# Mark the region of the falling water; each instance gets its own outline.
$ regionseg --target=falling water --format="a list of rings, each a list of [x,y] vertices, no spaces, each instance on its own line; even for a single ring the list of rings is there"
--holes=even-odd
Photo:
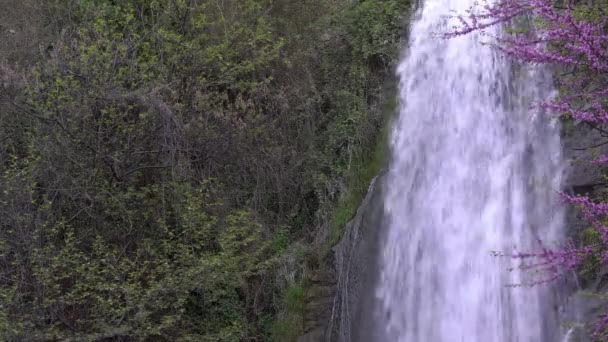
[[[552,293],[548,286],[510,287],[506,285],[526,283],[528,275],[517,271],[518,259],[492,256],[492,252],[507,253],[538,248],[537,241],[556,241],[560,238],[562,217],[555,194],[560,188],[562,168],[558,125],[534,107],[535,102],[552,94],[550,76],[543,69],[516,65],[483,43],[487,36],[472,34],[448,40],[435,37],[438,32],[445,32],[456,24],[449,16],[454,11],[463,12],[473,5],[474,0],[427,0],[418,11],[411,29],[408,50],[398,68],[400,80],[400,113],[392,134],[392,157],[385,204],[389,224],[380,259],[381,269],[376,292],[381,307],[377,325],[385,341],[428,342],[532,342],[560,340]],[[499,27],[488,36],[501,35]]]

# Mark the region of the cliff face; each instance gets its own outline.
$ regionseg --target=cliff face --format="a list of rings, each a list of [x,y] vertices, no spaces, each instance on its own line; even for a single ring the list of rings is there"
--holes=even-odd
[[[370,341],[377,340],[371,324],[371,309],[376,271],[378,267],[377,258],[380,254],[379,245],[384,219],[383,200],[384,172],[381,172],[370,184],[368,192],[354,217],[346,226],[344,235],[338,244],[332,249],[335,259],[332,266],[315,273],[310,277],[311,285],[306,295],[307,301],[305,319],[306,334],[299,339],[300,342],[335,341]]]
[[[608,145],[600,145],[605,139],[601,132],[581,125],[564,128],[562,136],[564,156],[569,165],[568,174],[565,183],[565,191],[581,195],[600,196],[607,191],[606,180],[604,176],[605,166],[591,163],[601,154],[608,154]],[[605,297],[608,293],[608,268],[604,267],[593,274],[586,272],[570,279],[569,290],[571,294],[565,302],[565,311],[569,313],[565,323],[572,327],[569,342],[592,341],[591,334],[593,323],[601,312],[606,303]],[[575,208],[570,207],[568,211],[566,224],[567,236],[576,241],[580,239],[584,231],[589,225]]]
[[[336,261],[337,289],[335,300],[333,304],[333,313],[328,331],[331,333],[332,341],[375,341],[377,337],[371,323],[375,320],[371,316],[373,312],[374,285],[379,268],[378,259],[381,254],[380,245],[385,219],[384,215],[383,194],[386,179],[384,171],[372,181],[368,193],[353,220],[347,225],[345,235],[334,249]]]

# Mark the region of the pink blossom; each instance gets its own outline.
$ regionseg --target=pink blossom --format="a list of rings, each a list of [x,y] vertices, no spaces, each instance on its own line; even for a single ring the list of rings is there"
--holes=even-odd
[[[597,159],[592,162],[595,164],[608,164],[608,156],[606,155],[599,155],[601,156]]]

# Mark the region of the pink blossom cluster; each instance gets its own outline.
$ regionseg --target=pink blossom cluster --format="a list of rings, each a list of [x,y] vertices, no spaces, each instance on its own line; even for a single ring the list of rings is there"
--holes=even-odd
[[[560,195],[564,201],[579,208],[585,219],[592,224],[594,230],[599,233],[599,241],[578,246],[574,241],[569,240],[559,248],[542,248],[538,251],[513,253],[509,256],[526,262],[519,268],[525,271],[536,271],[542,275],[537,280],[524,284],[530,286],[539,285],[553,281],[568,273],[577,271],[585,260],[590,257],[595,257],[600,263],[605,264],[608,260],[608,226],[604,223],[608,216],[608,203],[602,203],[594,202],[586,196],[575,196],[563,193]],[[597,337],[608,338],[608,313],[604,313],[596,320],[593,335]]]
[[[608,156],[606,155],[600,155],[599,158],[593,161],[594,164],[608,164]]]
[[[559,113],[568,115],[577,120],[593,123],[603,124],[608,123],[608,112],[606,108],[606,97],[608,90],[608,8],[597,7],[585,7],[572,1],[562,5],[550,0],[503,0],[497,3],[485,2],[479,6],[471,9],[465,14],[457,17],[461,25],[454,27],[452,31],[445,34],[446,37],[454,37],[476,31],[481,31],[493,25],[519,25],[526,28],[504,36],[496,37],[496,47],[508,55],[522,62],[559,66],[566,74],[560,79],[563,96],[559,99],[545,102],[545,107]]]
[[[548,248],[544,247],[537,251],[529,252],[519,252],[507,255],[511,257],[529,262],[521,266],[520,269],[527,270],[541,271],[541,278],[525,285],[536,285],[552,281],[569,272],[576,270],[584,259],[598,251],[600,244],[590,244],[582,246],[577,246],[571,239],[558,248]],[[608,243],[608,228],[602,222],[602,218],[608,215],[608,203],[595,203],[585,196],[574,196],[563,193],[560,195],[564,201],[580,208],[585,219],[592,223],[594,228],[600,233],[602,243]],[[602,261],[608,261],[608,254],[602,256]],[[538,242],[542,247],[542,241]]]

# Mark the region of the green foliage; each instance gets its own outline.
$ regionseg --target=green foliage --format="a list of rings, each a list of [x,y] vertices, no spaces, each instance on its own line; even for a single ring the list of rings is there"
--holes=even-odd
[[[49,1],[58,16],[54,41],[35,62],[20,70],[19,83],[11,84],[11,92],[0,92],[0,104],[11,104],[0,115],[0,337],[4,341],[66,340],[79,341],[197,341],[294,340],[303,330],[305,302],[304,268],[318,266],[327,250],[316,251],[309,243],[326,222],[332,227],[329,244],[336,242],[384,161],[385,116],[379,108],[382,88],[395,60],[406,3],[392,0],[294,2],[290,0],[166,1],[78,0],[63,4]]]
[[[32,231],[30,240],[47,242],[30,248],[28,258],[2,254],[18,272],[9,275],[15,285],[2,287],[4,309],[11,313],[10,323],[3,332],[4,340],[94,340],[135,336],[141,339],[152,338],[215,341],[219,340],[236,341],[251,335],[241,297],[246,289],[246,280],[267,268],[267,245],[261,237],[262,226],[254,220],[249,212],[240,210],[227,216],[223,225],[209,211],[208,193],[184,184],[169,184],[162,189],[156,187],[123,194],[126,200],[140,200],[140,209],[126,214],[124,225],[128,221],[136,227],[143,221],[148,221],[148,236],[135,239],[133,231],[127,230],[122,241],[112,241],[114,233],[107,231],[89,237],[60,219],[56,222],[44,221],[40,223],[43,229]],[[166,214],[156,216],[153,223],[148,218],[161,198],[161,190],[167,198]],[[27,288],[17,291],[16,285],[24,286],[20,272],[27,272]],[[41,203],[40,207],[48,207],[51,203]],[[14,240],[17,232],[9,232]],[[170,218],[176,223],[168,225]]]
[[[594,281],[601,265],[600,253],[594,253],[586,258],[582,263],[579,272],[578,272],[580,276],[582,281]],[[589,227],[581,232],[578,240],[580,244],[587,246],[592,245],[596,245],[598,252],[602,251],[601,244],[602,240],[598,231],[592,227]]]
[[[277,230],[274,237],[273,244],[276,253],[280,253],[284,251],[289,245],[290,241],[289,233],[289,229],[286,225],[281,225]]]
[[[271,339],[278,342],[283,341],[287,342],[296,341],[299,336],[303,333],[305,308],[305,297],[306,289],[303,283],[297,283],[299,284],[294,284],[286,290],[285,297],[285,303],[286,311],[282,313],[280,317],[273,324],[271,331]]]
[[[377,139],[372,152],[365,151],[356,156],[347,175],[348,190],[338,202],[331,221],[329,241],[330,245],[337,243],[341,237],[345,226],[354,216],[361,202],[367,193],[371,180],[377,175],[386,164],[388,152],[388,144],[387,140],[388,134],[388,124],[385,124],[380,136]],[[385,115],[390,115],[392,110],[389,108]]]
[[[303,313],[304,309],[304,299],[305,289],[302,284],[298,284],[289,288],[286,295],[286,304],[289,311],[295,313]]]
[[[397,51],[404,20],[408,12],[409,3],[404,1],[368,0],[361,0],[358,4],[350,8],[349,12],[346,16],[346,27],[349,40],[353,47],[353,51],[357,56],[365,61],[372,62],[381,63],[385,65],[389,65],[397,55]]]
[[[580,20],[591,23],[600,23],[603,18],[608,14],[608,3],[605,1],[599,1],[592,3],[574,7],[572,13],[575,19]]]
[[[302,332],[302,326],[301,317],[294,315],[287,315],[286,317],[282,317],[276,320],[273,324],[271,328],[271,340],[275,342],[291,342],[296,341],[298,337]]]

